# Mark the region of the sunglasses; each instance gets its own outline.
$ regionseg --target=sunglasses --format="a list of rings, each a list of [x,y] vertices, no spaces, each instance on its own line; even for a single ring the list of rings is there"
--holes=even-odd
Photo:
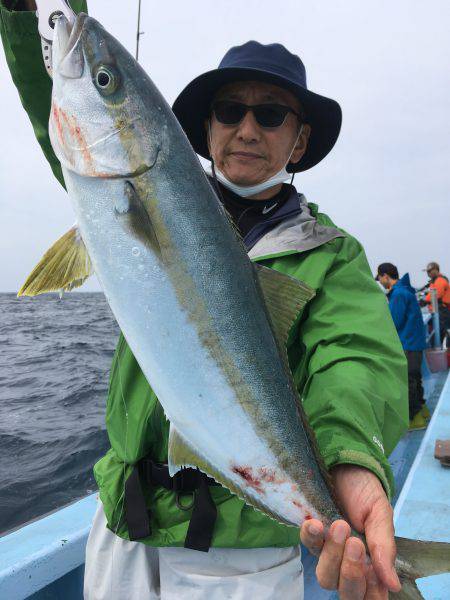
[[[244,118],[248,111],[252,112],[258,124],[264,128],[276,128],[281,126],[290,112],[300,118],[299,114],[289,107],[281,104],[269,104],[247,105],[239,102],[225,101],[218,101],[213,103],[212,110],[218,122],[225,125],[238,125]]]

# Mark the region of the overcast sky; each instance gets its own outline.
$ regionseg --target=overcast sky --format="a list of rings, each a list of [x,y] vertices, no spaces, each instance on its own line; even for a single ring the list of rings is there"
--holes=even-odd
[[[380,261],[396,262],[401,273],[409,271],[415,286],[425,283],[424,265],[431,260],[439,261],[444,272],[450,272],[449,216],[450,174],[450,0],[364,0],[285,0],[281,3],[267,0],[206,0],[166,2],[143,0],[140,62],[170,103],[182,88],[197,75],[216,66],[228,48],[254,38],[262,43],[281,42],[301,57],[306,66],[309,89],[337,99],[343,108],[343,129],[333,152],[315,168],[296,177],[295,186],[339,225],[361,240],[373,270]],[[16,291],[44,251],[73,224],[74,218],[67,196],[55,180],[39,148],[6,67],[4,56],[0,49],[1,147],[0,174],[0,291]],[[90,12],[134,54],[136,26],[136,1],[90,0]],[[88,291],[100,288],[94,279],[82,288]]]

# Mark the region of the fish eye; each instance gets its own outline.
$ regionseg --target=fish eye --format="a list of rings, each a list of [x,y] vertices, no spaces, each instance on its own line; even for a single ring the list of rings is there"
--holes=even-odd
[[[94,83],[101,93],[109,95],[113,93],[118,87],[119,79],[117,72],[110,67],[102,65],[96,71],[94,75]]]

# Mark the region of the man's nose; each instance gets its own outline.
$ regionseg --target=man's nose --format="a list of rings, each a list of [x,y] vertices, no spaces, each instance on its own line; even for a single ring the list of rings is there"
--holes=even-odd
[[[256,142],[260,140],[260,127],[257,122],[253,113],[251,110],[247,111],[242,120],[239,124],[237,134],[238,138],[247,143]]]

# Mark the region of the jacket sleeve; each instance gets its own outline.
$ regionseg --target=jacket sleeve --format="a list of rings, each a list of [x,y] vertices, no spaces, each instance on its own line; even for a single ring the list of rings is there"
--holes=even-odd
[[[305,348],[303,363],[304,367],[303,403],[327,467],[348,463],[366,467],[378,476],[391,499],[394,485],[392,472],[387,458],[406,429],[408,421],[407,378],[406,360],[384,296],[374,282],[363,249],[355,239],[348,237],[334,242],[342,246],[332,261],[300,327],[300,335]]]
[[[405,323],[406,319],[407,304],[405,298],[402,294],[396,294],[390,299],[389,303],[389,307],[393,321],[397,331],[401,330]]]
[[[51,146],[48,133],[48,124],[51,101],[51,80],[46,72],[43,60],[37,18],[35,12],[8,10],[5,0],[0,0],[0,32],[7,62],[14,83],[18,91],[21,102],[30,119],[36,137],[56,177],[63,186],[64,184],[60,163],[56,157]],[[71,0],[71,6],[75,12],[87,11],[86,0]]]

